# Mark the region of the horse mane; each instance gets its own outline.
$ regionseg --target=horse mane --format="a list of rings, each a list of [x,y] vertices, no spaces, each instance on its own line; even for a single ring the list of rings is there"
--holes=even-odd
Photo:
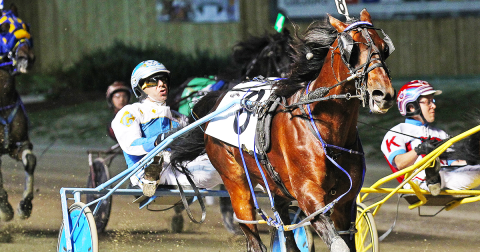
[[[218,79],[229,80],[234,80],[239,79],[245,74],[247,65],[269,44],[271,35],[265,33],[265,36],[251,36],[246,40],[236,43],[233,47],[230,62],[231,60],[231,65],[226,68],[221,70],[217,75]],[[241,69],[241,71],[238,70]]]
[[[238,64],[243,66],[249,63],[254,58],[269,44],[271,40],[275,40],[274,37],[278,34],[272,35],[266,33],[262,36],[249,36],[246,40],[236,43],[233,47],[232,60],[233,58],[234,63]]]
[[[279,81],[275,93],[280,96],[288,97],[294,94],[298,90],[304,88],[307,83],[317,77],[321,70],[331,45],[336,40],[338,32],[329,22],[327,18],[326,20],[312,22],[306,30],[303,35],[299,35],[299,30],[298,26],[294,26],[295,30],[294,39],[291,45],[293,52],[291,56],[293,60],[290,71],[289,78]],[[314,57],[309,60],[306,57],[307,53],[312,53]]]
[[[245,40],[239,42],[234,45],[232,51],[233,51],[231,56],[233,65],[231,69],[227,69],[223,75],[230,76],[234,73],[237,73],[236,78],[239,78],[243,76],[247,70],[248,64],[259,55],[262,51],[266,47],[273,41],[287,44],[292,40],[290,33],[287,29],[283,29],[282,33],[269,34],[266,30],[263,36],[255,36],[251,35]],[[240,73],[238,73],[238,69],[242,69]]]

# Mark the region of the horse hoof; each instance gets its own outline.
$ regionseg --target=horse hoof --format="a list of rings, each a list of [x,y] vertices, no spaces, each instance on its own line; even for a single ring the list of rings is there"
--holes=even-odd
[[[346,243],[345,242],[341,237],[335,237],[333,241],[330,248],[330,251],[335,252],[350,252],[350,250]]]
[[[177,214],[172,217],[171,226],[172,232],[177,233],[181,233],[183,230],[184,224],[184,220],[182,214]]]
[[[30,217],[32,210],[33,206],[31,200],[27,199],[23,200],[21,200],[18,206],[17,211],[18,214],[21,219],[26,219]]]
[[[238,224],[234,223],[233,214],[229,215],[225,215],[222,211],[223,217],[223,223],[228,232],[234,235],[243,235],[243,231],[240,228]]]
[[[7,222],[13,219],[14,215],[14,212],[12,207],[9,202],[4,202],[0,203],[0,220],[3,222]]]

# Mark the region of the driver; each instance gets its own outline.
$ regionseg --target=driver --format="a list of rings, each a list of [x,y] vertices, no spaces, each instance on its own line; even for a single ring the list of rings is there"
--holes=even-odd
[[[405,84],[400,90],[397,99],[397,104],[401,115],[406,117],[405,122],[397,125],[390,130],[385,136],[381,145],[381,149],[393,172],[401,170],[414,164],[420,160],[440,145],[441,141],[450,137],[444,131],[431,126],[435,119],[435,112],[436,106],[434,96],[442,93],[442,90],[435,90],[428,82],[420,80],[414,80]],[[433,168],[427,168],[419,173],[412,179],[415,183],[419,184],[420,188],[427,190],[434,196],[438,195],[442,189],[462,190],[474,188],[480,186],[480,165],[467,165],[466,160],[450,160],[441,156],[439,165]],[[403,187],[410,188],[408,183]]]
[[[111,108],[114,116],[118,113],[118,111],[128,104],[131,95],[131,91],[129,87],[125,85],[124,81],[116,81],[109,86],[106,92],[106,96],[108,107]],[[107,127],[107,133],[113,140],[117,141],[114,134],[112,127],[110,122]]]
[[[112,127],[119,144],[123,151],[128,167],[131,167],[169,135],[174,128],[186,126],[188,122],[187,118],[179,113],[170,109],[166,102],[169,91],[170,77],[170,71],[162,64],[154,60],[149,60],[139,63],[133,70],[131,77],[131,85],[134,94],[140,101],[126,106],[119,111],[112,122]],[[150,197],[154,195],[158,184],[176,184],[176,176],[181,185],[190,185],[186,176],[182,173],[178,173],[173,169],[163,169],[165,163],[169,163],[169,155],[168,151],[163,151],[155,158],[153,163],[130,178],[133,185],[142,188],[144,195]],[[211,164],[205,154],[186,165],[196,186],[200,188],[211,188],[222,183],[221,177]]]

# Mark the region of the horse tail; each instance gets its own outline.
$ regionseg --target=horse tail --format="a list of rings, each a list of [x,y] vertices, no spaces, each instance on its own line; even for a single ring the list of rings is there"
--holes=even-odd
[[[168,146],[171,148],[170,164],[176,168],[178,168],[183,171],[185,167],[185,163],[193,160],[205,152],[204,131],[204,127],[200,126],[192,130],[187,133],[180,136]],[[216,91],[214,92],[210,92],[198,101],[193,108],[192,113],[194,118],[199,118],[203,117],[209,113],[213,108],[218,98],[222,95],[222,91]]]
[[[480,132],[478,132],[455,144],[451,148],[455,151],[451,152],[447,152],[446,156],[447,156],[449,160],[466,160],[467,164],[472,165],[479,164],[480,158]]]

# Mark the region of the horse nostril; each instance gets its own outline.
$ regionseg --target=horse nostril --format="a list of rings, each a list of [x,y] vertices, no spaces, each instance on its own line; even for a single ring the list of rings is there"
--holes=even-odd
[[[380,101],[386,99],[385,94],[380,90],[374,90],[371,95],[373,100],[378,101]]]

